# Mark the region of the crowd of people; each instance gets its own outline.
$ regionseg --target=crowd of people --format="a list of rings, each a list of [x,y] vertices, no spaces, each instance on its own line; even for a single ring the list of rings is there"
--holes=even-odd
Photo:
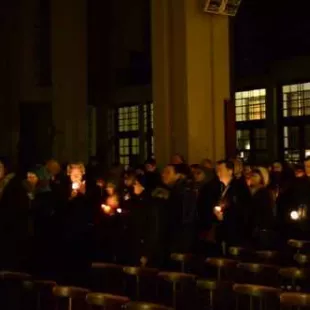
[[[25,175],[14,173],[8,159],[0,158],[0,243],[2,247],[0,259],[0,268],[8,270],[26,270],[38,276],[54,278],[62,282],[77,284],[89,270],[92,261],[118,262],[123,264],[164,267],[171,253],[224,254],[228,246],[239,245],[262,249],[280,247],[287,237],[298,236],[307,239],[307,207],[310,202],[310,158],[306,159],[303,165],[290,165],[276,161],[269,167],[253,166],[243,163],[240,159],[222,160],[214,164],[209,160],[204,160],[199,164],[188,165],[180,155],[176,154],[172,157],[171,162],[160,172],[154,159],[147,160],[144,165],[135,169],[115,165],[108,173],[104,173],[98,164],[93,158],[86,168],[83,163],[71,163],[64,168],[55,160],[49,160],[43,165],[28,169]]]

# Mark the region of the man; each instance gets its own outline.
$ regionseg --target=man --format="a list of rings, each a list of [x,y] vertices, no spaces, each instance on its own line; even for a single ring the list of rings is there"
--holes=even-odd
[[[250,193],[247,187],[235,179],[234,174],[234,162],[222,160],[217,163],[217,174],[222,186],[221,194],[219,198],[219,203],[214,209],[214,213],[220,223],[218,233],[219,240],[227,245],[239,245],[245,242],[248,237],[249,228],[247,227],[248,217],[248,209],[250,201]]]
[[[186,253],[190,251],[193,244],[194,230],[194,226],[196,218],[196,194],[188,185],[187,181],[184,177],[184,173],[182,165],[174,165],[172,164],[165,167],[163,171],[162,178],[163,183],[168,187],[169,191],[168,209],[169,241],[169,248],[171,252],[180,252]]]
[[[147,191],[151,192],[152,191],[158,186],[161,184],[161,179],[160,174],[158,171],[156,163],[156,160],[151,158],[151,159],[146,160],[144,164],[145,170],[145,184]]]

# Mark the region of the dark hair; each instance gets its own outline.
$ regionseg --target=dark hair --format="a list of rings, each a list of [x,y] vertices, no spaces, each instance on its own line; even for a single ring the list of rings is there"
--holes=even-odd
[[[1,156],[0,159],[0,164],[1,162],[4,167],[5,173],[6,174],[11,173],[13,169],[11,161],[8,157]]]
[[[137,174],[136,175],[136,171],[131,169],[131,170],[126,171],[124,174],[124,178],[135,178]]]
[[[135,176],[135,181],[142,185],[143,186],[145,186],[145,177],[143,175],[139,175],[139,174]]]
[[[183,157],[180,153],[176,153],[172,156],[175,157],[173,156],[178,156],[181,160],[182,164],[186,164],[186,159],[185,161],[184,155]]]
[[[201,166],[198,164],[191,164],[190,167],[192,169],[201,169]]]
[[[188,165],[184,164],[170,164],[167,166],[173,167],[174,170],[176,174],[181,174],[187,176],[188,176],[192,173],[191,172]]]
[[[156,165],[156,160],[154,158],[150,158],[146,160],[144,164],[147,165],[157,166]]]
[[[310,161],[310,156],[307,156],[304,161]]]
[[[234,171],[234,163],[230,160],[221,160],[217,162],[217,165],[221,165],[224,164],[228,170],[230,170]]]

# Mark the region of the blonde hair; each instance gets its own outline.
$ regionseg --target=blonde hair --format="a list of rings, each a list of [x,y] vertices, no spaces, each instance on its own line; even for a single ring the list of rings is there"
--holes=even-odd
[[[85,165],[81,162],[77,163],[72,163],[67,165],[67,175],[70,175],[72,170],[73,169],[79,169],[81,171],[82,175],[85,175],[86,172]]]

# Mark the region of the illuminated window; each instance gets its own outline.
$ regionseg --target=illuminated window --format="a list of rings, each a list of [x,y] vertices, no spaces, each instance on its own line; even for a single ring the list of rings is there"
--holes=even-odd
[[[289,117],[306,116],[310,115],[310,83],[305,83],[301,84],[287,85],[282,87],[283,97],[283,117]]]
[[[120,162],[121,164],[126,166],[129,165],[130,161],[130,151],[129,142],[129,138],[125,138],[123,139],[119,139],[119,154]]]
[[[126,166],[130,165],[134,166],[153,155],[153,103],[149,103],[145,104],[139,104],[121,107],[117,109],[116,122],[118,131],[116,137],[116,149],[118,150],[117,159],[120,163]]]
[[[237,122],[244,121],[261,120],[266,118],[266,89],[259,89],[255,90],[236,92],[235,97],[236,119]]]
[[[119,132],[139,131],[139,108],[136,104],[135,106],[123,107],[119,108],[118,111],[118,126]]]

